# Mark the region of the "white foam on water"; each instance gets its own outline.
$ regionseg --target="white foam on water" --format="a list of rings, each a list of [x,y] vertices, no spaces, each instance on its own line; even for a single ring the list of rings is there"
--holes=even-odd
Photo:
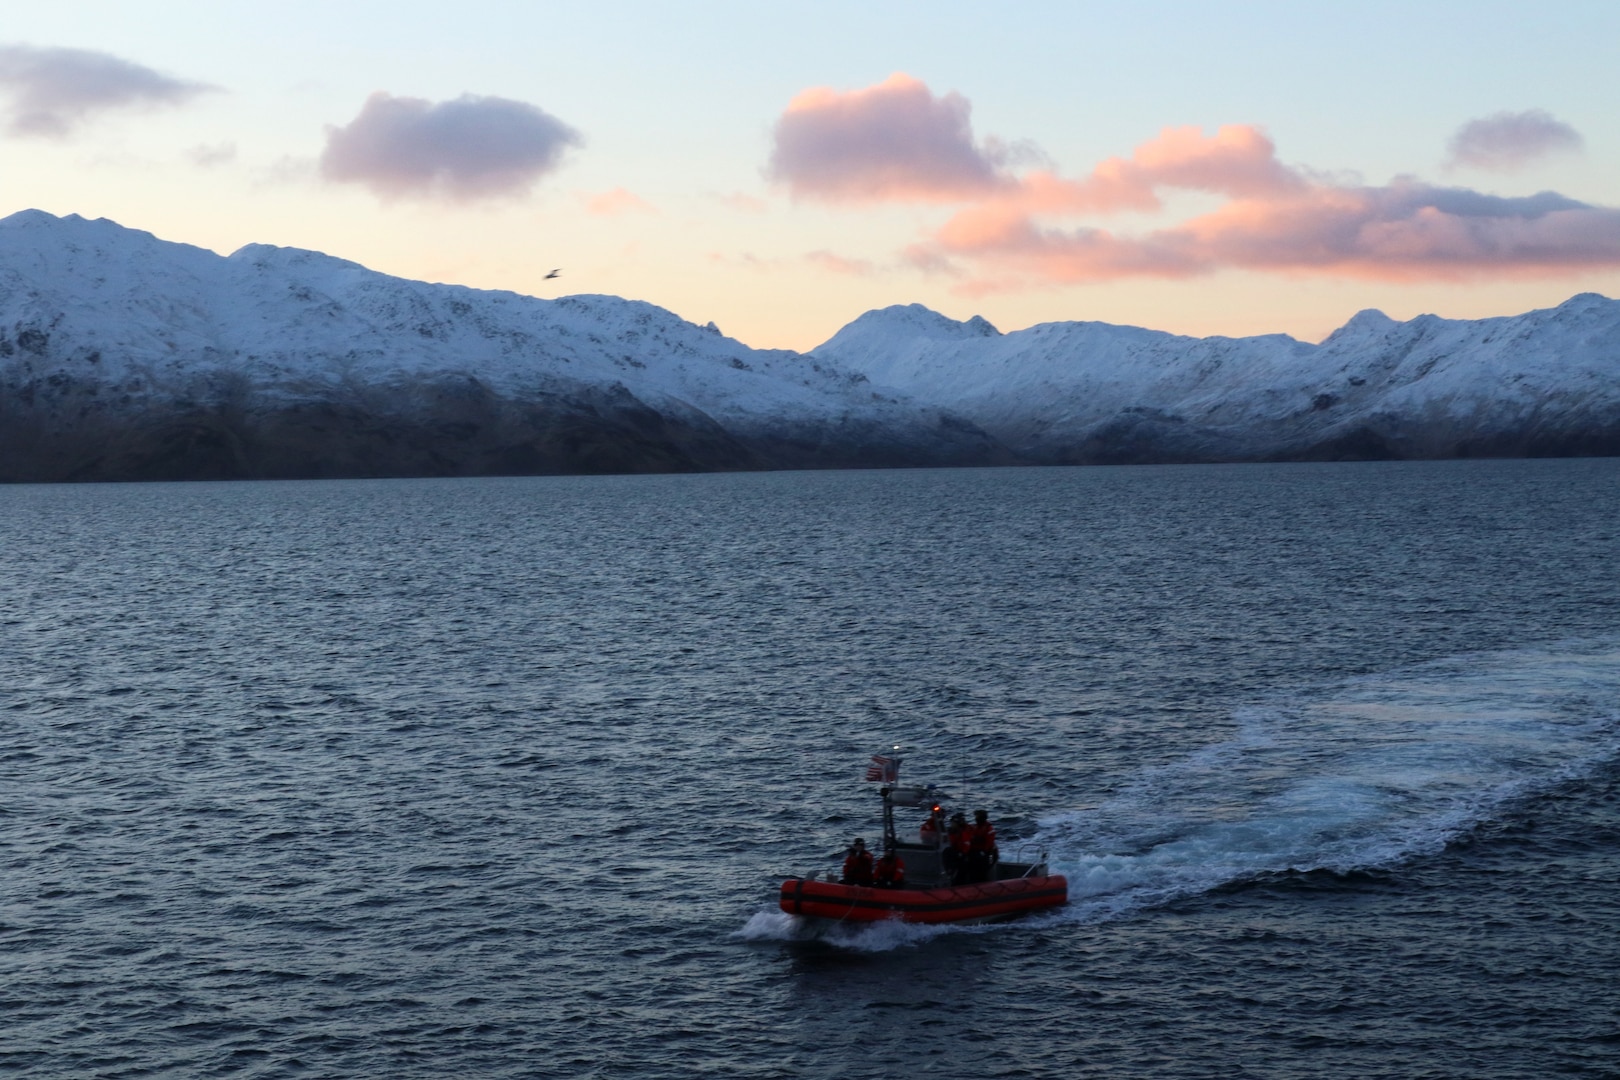
[[[751,942],[774,941],[817,941],[854,951],[881,952],[908,945],[915,945],[944,933],[984,928],[933,926],[907,923],[895,920],[867,923],[861,922],[837,923],[821,920],[798,918],[774,908],[758,910],[742,928],[731,935],[732,940]]]
[[[757,911],[742,928],[731,935],[734,940],[751,941],[793,940],[798,920],[777,908],[770,908]]]
[[[1050,849],[1052,869],[1069,877],[1070,905],[1046,920],[1093,922],[1116,918],[1253,877],[1291,871],[1350,871],[1385,867],[1440,849],[1514,800],[1589,770],[1620,752],[1620,642],[1611,640],[1459,657],[1284,696],[1238,714],[1239,734],[1166,765],[1145,769],[1096,809],[1044,819],[1039,840]]]

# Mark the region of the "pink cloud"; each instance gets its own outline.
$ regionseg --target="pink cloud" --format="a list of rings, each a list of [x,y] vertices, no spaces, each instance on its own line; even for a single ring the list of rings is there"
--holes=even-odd
[[[63,137],[97,114],[115,109],[176,105],[218,88],[201,83],[176,79],[130,61],[106,53],[72,48],[43,48],[20,45],[0,46],[0,92],[10,98],[6,128],[11,135]]]
[[[586,198],[586,211],[597,216],[611,217],[632,213],[657,213],[657,209],[645,200],[624,188],[620,187]]]
[[[1403,179],[1385,187],[1314,187],[1294,198],[1274,202],[1234,203],[1187,223],[1179,230],[1196,249],[1225,264],[1265,270],[1323,270],[1359,277],[1394,279],[1536,276],[1591,267],[1620,265],[1620,210],[1593,206],[1549,192],[1526,197],[1501,197]]]
[[[526,195],[541,177],[557,168],[566,149],[584,144],[580,133],[532,104],[507,99],[469,95],[438,103],[379,92],[369,96],[359,115],[344,127],[329,127],[319,169],[326,180],[359,183],[382,197],[446,198],[459,201]]]
[[[969,211],[948,222],[934,237],[931,252],[941,259],[968,260],[990,273],[969,283],[969,292],[1027,282],[1080,283],[1146,276],[1181,278],[1232,268],[1277,272],[1302,272],[1387,280],[1452,279],[1560,274],[1585,268],[1620,266],[1620,210],[1591,206],[1551,193],[1511,199],[1405,180],[1383,187],[1347,187],[1316,183],[1278,195],[1239,199],[1175,226],[1132,237],[1097,228],[1067,229],[1041,225],[1030,213]]]
[[[898,73],[876,86],[848,92],[816,87],[795,97],[778,121],[768,174],[796,197],[848,203],[956,203],[962,206],[927,238],[901,252],[902,260],[921,272],[960,275],[966,291],[1147,276],[1185,277],[1232,269],[1404,280],[1551,275],[1620,264],[1620,212],[1548,192],[1526,197],[1501,197],[1404,178],[1383,186],[1350,185],[1280,162],[1271,138],[1254,125],[1227,125],[1210,135],[1195,127],[1166,128],[1127,157],[1110,157],[1079,178],[1065,177],[1044,163],[1020,175],[1012,171],[1013,155],[993,139],[976,145],[970,122],[971,104],[955,92],[937,98],[920,80]],[[1579,135],[1543,111],[1499,115],[1465,126],[1453,142],[1454,157],[1482,167],[1505,167],[1543,153],[1579,146]],[[1168,192],[1197,191],[1226,200],[1212,212],[1144,233],[1127,233],[1063,220],[1129,212],[1162,213]],[[834,270],[833,256],[818,252],[810,258]]]
[[[1156,138],[1139,146],[1130,158],[1110,158],[1101,163],[1083,180],[1066,180],[1049,171],[1033,172],[1003,194],[1000,201],[1036,212],[1090,213],[1161,210],[1160,188],[1195,190],[1238,198],[1296,191],[1304,184],[1300,176],[1277,162],[1273,143],[1260,129],[1246,125],[1227,125],[1208,137],[1195,127],[1167,128]]]
[[[826,250],[819,250],[808,253],[804,258],[807,262],[818,268],[837,275],[864,277],[873,275],[876,271],[874,264],[867,260],[844,257]]]
[[[1519,113],[1500,112],[1465,124],[1453,136],[1449,144],[1448,167],[1466,166],[1494,171],[1511,171],[1521,168],[1534,160],[1555,153],[1581,150],[1585,142],[1574,128],[1558,120],[1545,110],[1533,109]]]
[[[773,131],[774,148],[765,173],[797,198],[856,203],[892,200],[957,201],[990,193],[1010,181],[1000,170],[999,155],[993,150],[974,146],[969,101],[954,92],[937,98],[922,81],[898,72],[875,86],[853,91],[813,88],[796,95],[778,120]]]
[[[1080,283],[1146,276],[1189,277],[1229,268],[1398,280],[1541,276],[1620,265],[1620,209],[1592,206],[1551,192],[1525,197],[1502,197],[1403,178],[1383,187],[1335,183],[1279,163],[1272,142],[1255,127],[1229,125],[1210,137],[1193,128],[1168,129],[1126,158],[1108,159],[1079,181],[1038,171],[956,213],[925,242],[908,250],[907,259],[918,268],[973,267],[962,289],[973,292],[1040,283]],[[1222,207],[1172,226],[1134,235],[1093,227],[1064,227],[1053,219],[1162,208],[1162,194],[1172,190],[1195,190],[1227,197]]]

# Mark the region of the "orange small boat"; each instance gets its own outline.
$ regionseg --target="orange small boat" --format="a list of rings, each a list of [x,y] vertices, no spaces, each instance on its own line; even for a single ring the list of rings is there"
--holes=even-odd
[[[1004,919],[1067,903],[1067,882],[1062,875],[1036,875],[969,885],[923,889],[891,889],[844,885],[837,882],[812,879],[789,879],[781,885],[780,908],[789,914],[846,922],[869,922],[891,919],[923,924],[974,923]]]
[[[895,828],[895,807],[929,808],[929,820],[937,825],[943,820],[942,794],[933,787],[901,787],[891,782],[882,787],[884,848],[900,856],[906,867],[905,885],[894,889],[841,883],[834,872],[786,880],[781,884],[779,904],[783,912],[809,919],[842,922],[874,922],[891,919],[920,924],[980,923],[1005,919],[1067,903],[1067,878],[1049,873],[1044,853],[1035,861],[997,861],[989,868],[988,880],[958,884],[948,864],[950,857],[943,828],[902,833]],[[899,758],[873,758],[883,764],[883,779],[897,780]]]

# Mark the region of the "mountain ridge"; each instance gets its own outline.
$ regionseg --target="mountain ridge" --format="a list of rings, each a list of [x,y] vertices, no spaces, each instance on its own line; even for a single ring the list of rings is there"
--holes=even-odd
[[[1478,320],[1396,319],[1362,310],[1317,345],[1280,335],[1199,338],[1097,322],[1052,322],[1004,333],[979,316],[959,322],[916,303],[867,311],[809,353],[756,349],[646,302],[591,294],[549,299],[392,277],[323,253],[251,243],[226,256],[102,220],[27,210],[0,219],[0,481],[448,475],[805,468],[1620,454],[1620,302],[1583,292],[1554,308]]]
[[[862,378],[788,351],[755,350],[645,302],[592,295],[549,300],[390,277],[320,253],[253,244],[225,257],[103,222],[34,213],[0,219],[0,480],[39,480],[360,476],[662,471],[898,465],[990,464],[1007,459],[1000,447],[961,419],[871,387]]]
[[[1279,335],[1195,338],[1098,322],[1047,323],[1005,334],[913,332],[914,313],[898,307],[865,314],[810,353],[862,371],[874,382],[962,414],[1026,459],[1050,463],[1506,456],[1620,453],[1620,302],[1584,292],[1553,308],[1476,320],[1450,320],[1427,314],[1402,323],[1374,310],[1360,312],[1318,345]]]

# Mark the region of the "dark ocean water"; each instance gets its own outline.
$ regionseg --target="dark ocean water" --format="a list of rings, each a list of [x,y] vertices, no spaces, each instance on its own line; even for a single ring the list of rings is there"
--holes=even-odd
[[[1620,1069],[1620,460],[0,488],[0,1073],[48,1077],[223,1076],[398,1077],[1616,1077]],[[779,878],[824,867],[852,834],[876,829],[866,755],[902,743],[908,780],[937,780],[999,819],[1005,847],[1043,849],[1072,882],[1069,908],[1013,924],[941,931],[886,927],[807,940],[773,905]]]

